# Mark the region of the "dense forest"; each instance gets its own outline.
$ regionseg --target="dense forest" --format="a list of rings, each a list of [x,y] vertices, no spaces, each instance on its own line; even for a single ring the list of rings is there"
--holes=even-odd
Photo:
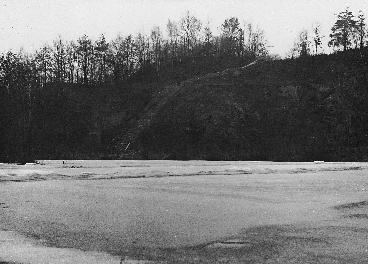
[[[68,159],[113,158],[176,159],[317,160],[367,160],[368,143],[367,139],[368,61],[365,18],[361,12],[356,16],[347,8],[338,14],[327,44],[335,51],[329,55],[322,54],[323,43],[328,38],[321,35],[320,25],[316,25],[310,34],[306,29],[300,33],[287,59],[282,60],[268,54],[265,34],[263,30],[251,24],[242,25],[236,17],[226,19],[219,28],[219,34],[213,34],[210,26],[189,13],[177,21],[168,21],[165,31],[155,26],[149,35],[142,34],[121,36],[108,42],[102,34],[96,41],[85,35],[74,41],[64,41],[61,37],[33,53],[10,51],[0,55],[0,161],[21,161],[37,159]],[[242,67],[252,62],[257,62],[250,67]]]
[[[10,160],[37,158],[100,158],[108,152],[107,148],[114,136],[122,132],[131,120],[135,119],[154,94],[167,84],[176,83],[199,74],[241,65],[267,53],[264,32],[251,24],[242,27],[237,18],[229,18],[222,24],[220,36],[214,36],[208,25],[203,25],[201,21],[188,12],[178,21],[168,21],[166,31],[166,39],[160,27],[154,27],[149,36],[141,34],[124,36],[120,35],[108,43],[103,35],[95,41],[84,35],[76,41],[65,42],[61,38],[31,54],[22,51],[15,53],[10,51],[0,56],[1,130],[0,153],[1,159]]]

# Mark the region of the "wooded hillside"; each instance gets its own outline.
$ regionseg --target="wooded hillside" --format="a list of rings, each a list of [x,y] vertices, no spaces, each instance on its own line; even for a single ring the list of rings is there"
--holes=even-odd
[[[136,146],[143,158],[154,159],[166,158],[171,159],[252,160],[306,161],[321,160],[368,160],[368,49],[363,50],[352,50],[335,54],[274,61],[261,61],[245,69],[236,68],[215,74],[210,74],[184,82],[181,89],[160,111],[152,123],[140,136]]]
[[[8,51],[0,55],[0,161],[23,161],[37,159],[193,159],[246,160],[367,160],[367,140],[368,89],[367,80],[367,35],[364,15],[360,12],[356,18],[348,8],[338,14],[336,22],[332,27],[328,45],[334,50],[330,55],[322,54],[321,49],[325,36],[321,35],[319,26],[314,27],[312,36],[305,30],[300,33],[288,59],[268,55],[268,44],[263,30],[251,24],[241,24],[238,18],[230,17],[221,24],[217,34],[213,33],[209,24],[205,24],[188,12],[178,21],[167,20],[166,34],[158,27],[154,27],[150,34],[120,35],[108,42],[102,34],[96,41],[85,35],[74,41],[65,41],[60,38],[33,53]]]

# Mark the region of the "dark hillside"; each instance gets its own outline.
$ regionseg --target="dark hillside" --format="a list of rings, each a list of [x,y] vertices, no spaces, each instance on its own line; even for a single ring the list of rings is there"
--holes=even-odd
[[[368,160],[368,60],[367,51],[351,50],[343,53],[275,61],[261,61],[246,68],[235,68],[194,78],[182,83],[179,91],[162,105],[148,125],[142,129],[129,147],[130,151],[136,153],[134,158],[158,159],[164,158],[171,159],[256,160],[281,160],[285,161],[328,160]],[[124,149],[119,153],[126,157],[128,153]]]
[[[33,52],[26,52],[22,49],[17,52],[10,50],[0,54],[0,161],[17,161],[24,162],[36,159],[76,159],[133,158],[142,156],[141,148],[137,148],[138,139],[144,130],[150,127],[159,112],[181,88],[180,83],[196,76],[244,65],[259,57],[268,56],[267,41],[263,30],[251,24],[242,25],[236,17],[225,18],[217,35],[213,33],[210,24],[206,25],[188,11],[179,20],[168,20],[165,28],[154,26],[149,34],[138,33],[125,35],[119,34],[108,41],[102,33],[96,40],[85,34],[74,40],[65,40],[60,36],[51,43],[46,43]]]
[[[220,64],[212,69],[203,68],[201,74],[183,81],[184,75],[177,79],[167,76],[167,81],[137,79],[90,85],[67,83],[47,83],[30,90],[21,82],[15,82],[11,91],[4,85],[0,92],[0,161],[11,161],[42,159],[99,159],[103,158],[142,159],[201,159],[224,160],[280,160],[284,161],[329,160],[368,160],[368,50],[351,50],[331,55],[309,56],[297,59],[279,60],[260,60],[247,67],[230,68],[222,71],[229,64]],[[207,73],[213,70],[220,72]]]
[[[0,144],[0,161],[27,161],[35,159],[100,159],[106,155],[113,139],[126,127],[130,120],[137,118],[138,113],[142,112],[145,106],[150,100],[152,87],[148,84],[137,83],[122,83],[108,84],[99,86],[61,83],[51,83],[31,92],[31,99],[21,100],[22,96],[14,96],[8,93],[3,93],[0,99],[2,103],[0,113],[1,122],[0,131],[1,135]],[[31,105],[23,103],[29,101]],[[17,104],[19,108],[14,108]]]

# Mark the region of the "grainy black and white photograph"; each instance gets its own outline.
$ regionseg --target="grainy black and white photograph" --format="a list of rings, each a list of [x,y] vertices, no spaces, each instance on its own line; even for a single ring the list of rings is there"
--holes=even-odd
[[[348,264],[363,264],[368,262],[368,0],[0,0],[0,264]]]

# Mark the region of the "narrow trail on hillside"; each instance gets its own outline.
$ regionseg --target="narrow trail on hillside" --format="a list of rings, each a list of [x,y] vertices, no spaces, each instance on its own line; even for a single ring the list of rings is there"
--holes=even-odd
[[[135,142],[138,136],[145,128],[149,127],[152,121],[162,107],[162,106],[180,90],[181,85],[172,84],[174,85],[169,85],[165,87],[165,89],[157,93],[151,101],[145,108],[142,115],[139,118],[124,135],[120,139],[118,150],[121,158],[127,157],[132,154],[131,152],[132,146]]]
[[[134,150],[133,152],[134,145],[139,134],[145,129],[150,126],[155,117],[166,103],[172,98],[184,87],[184,83],[205,78],[208,76],[213,76],[214,73],[209,73],[202,76],[192,78],[188,80],[184,81],[179,84],[166,85],[164,89],[157,93],[155,95],[149,104],[144,108],[142,115],[138,119],[127,131],[123,136],[119,137],[118,142],[119,145],[117,149],[119,152],[119,158],[128,158],[134,156]],[[242,67],[236,68],[226,69],[221,72],[216,73],[216,75],[221,75],[226,72],[238,70],[238,69],[242,70],[256,64],[259,60],[258,59]]]
[[[249,67],[258,63],[259,59],[256,59],[256,60],[249,64],[242,67],[240,68],[245,69]]]

